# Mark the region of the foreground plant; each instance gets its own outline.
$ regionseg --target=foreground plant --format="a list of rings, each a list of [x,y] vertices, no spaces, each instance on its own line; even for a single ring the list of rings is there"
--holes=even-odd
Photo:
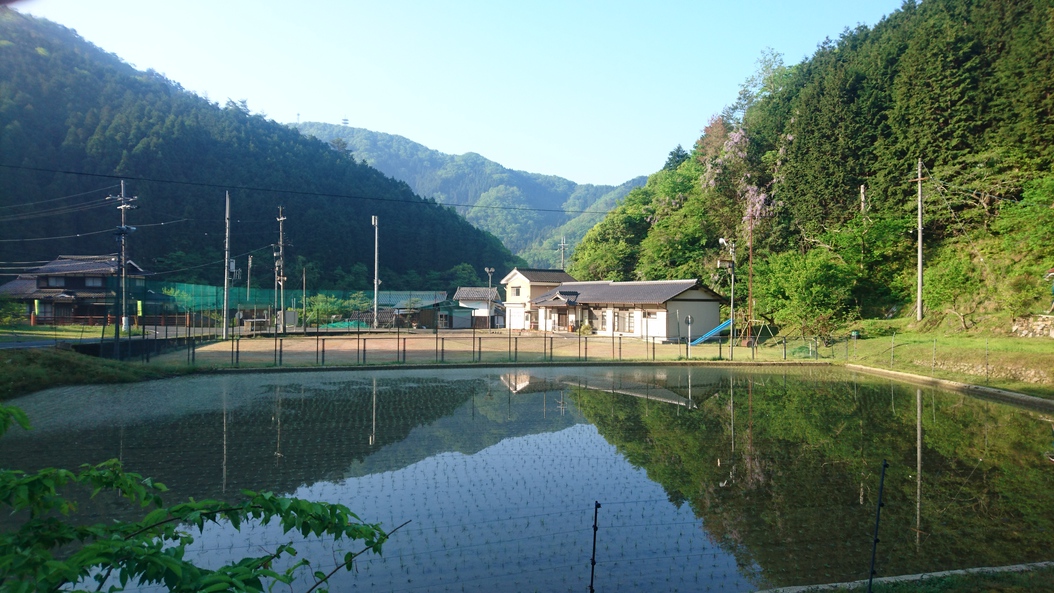
[[[308,591],[319,590],[340,569],[352,570],[354,558],[368,551],[379,553],[388,536],[378,525],[364,523],[344,505],[275,496],[268,492],[242,491],[245,501],[235,504],[215,500],[191,501],[165,507],[160,495],[167,490],[163,484],[123,470],[119,461],[112,460],[96,465],[83,465],[78,472],[49,468],[33,473],[0,468],[0,503],[22,521],[17,530],[0,532],[0,590],[15,592],[52,591],[119,591],[129,584],[160,585],[174,592],[264,591],[279,583],[289,584],[309,571],[315,583]],[[206,569],[185,558],[186,547],[194,541],[187,527],[203,530],[206,523],[219,523],[226,520],[236,529],[249,522],[265,525],[277,520],[285,533],[295,532],[300,536],[332,537],[336,540],[363,541],[359,552],[348,552],[337,566],[328,572],[312,570],[309,559],[298,559],[282,570],[275,565],[298,554],[290,541],[264,556],[245,558],[217,569]],[[146,513],[141,520],[78,525],[69,520],[77,505],[63,494],[79,487],[89,489],[92,497],[111,491]],[[0,436],[15,422],[28,430],[28,418],[20,409],[0,405]]]

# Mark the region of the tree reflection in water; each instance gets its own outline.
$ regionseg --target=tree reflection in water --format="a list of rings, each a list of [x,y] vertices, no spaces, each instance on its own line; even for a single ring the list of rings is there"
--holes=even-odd
[[[0,448],[0,462],[29,469],[45,466],[72,467],[121,455],[130,470],[153,476],[172,487],[172,498],[235,497],[244,488],[344,502],[366,519],[396,525],[410,518],[415,522],[385,546],[384,557],[361,563],[359,573],[332,585],[404,590],[580,589],[588,582],[593,500],[602,502],[597,550],[597,586],[606,590],[733,590],[862,579],[867,577],[880,463],[889,459],[877,566],[880,576],[1045,560],[1054,538],[1054,484],[1049,460],[1051,420],[1047,415],[947,393],[923,390],[831,369],[747,371],[704,367],[613,367],[274,374],[195,378],[133,386],[59,389],[19,399],[37,430],[7,434]],[[252,553],[284,540],[281,532],[245,532],[217,528],[199,536],[199,554],[218,556]],[[303,552],[324,564],[336,551],[306,543]],[[113,513],[107,502],[84,502],[88,512]]]

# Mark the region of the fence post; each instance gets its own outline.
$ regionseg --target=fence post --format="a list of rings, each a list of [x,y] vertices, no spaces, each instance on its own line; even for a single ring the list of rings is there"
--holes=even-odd
[[[235,366],[240,366],[240,337],[235,339]]]
[[[620,334],[618,341],[618,360],[621,361],[622,359],[622,337]]]
[[[895,331],[894,331],[891,338],[890,361],[890,369],[892,370],[894,367],[894,360],[895,338]]]
[[[882,465],[878,495],[878,502],[876,512],[876,520],[874,533],[871,566],[868,583],[868,593],[872,591],[872,583],[875,573],[875,559],[877,551],[877,545],[879,541],[878,535],[880,522],[881,510],[884,505],[883,498],[884,480],[885,470],[889,465],[884,458]]]
[[[367,358],[367,339],[364,337],[362,340],[362,364],[365,365]]]
[[[402,362],[406,364],[406,356],[407,348],[406,344],[407,342],[407,338],[402,338],[402,348],[403,352],[402,357]]]
[[[518,336],[514,338],[514,349],[513,360],[514,362],[518,362]]]
[[[595,501],[593,532],[593,547],[591,559],[591,572],[589,588],[590,593],[594,593],[594,579],[596,560],[596,543],[598,527],[598,511],[601,506],[600,501]]]
[[[321,365],[325,367],[325,339],[321,339]]]
[[[440,343],[441,348],[440,353],[440,362],[445,362],[445,337],[444,337],[440,339],[441,345]]]
[[[588,336],[584,337],[584,357],[585,361],[588,361]]]
[[[283,357],[284,339],[279,339],[278,360],[278,366],[282,366],[283,362]]]

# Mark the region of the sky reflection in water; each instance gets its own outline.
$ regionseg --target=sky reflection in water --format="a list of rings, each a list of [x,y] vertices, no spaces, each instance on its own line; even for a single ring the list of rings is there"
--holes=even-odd
[[[235,497],[242,487],[339,502],[389,529],[410,519],[377,557],[362,556],[355,574],[339,573],[332,590],[355,586],[394,591],[585,590],[589,585],[594,501],[600,501],[595,586],[606,591],[736,591],[867,578],[881,460],[890,459],[878,567],[880,576],[1047,559],[1052,534],[1051,424],[1044,415],[829,369],[749,373],[722,369],[673,367],[394,371],[203,377],[129,386],[81,387],[44,392],[18,400],[38,429],[4,438],[0,458],[5,464],[73,466],[120,456],[129,468],[168,483],[175,497]],[[291,538],[273,527],[209,527],[194,548],[209,564],[262,553]],[[327,572],[348,548],[314,540],[297,547]]]

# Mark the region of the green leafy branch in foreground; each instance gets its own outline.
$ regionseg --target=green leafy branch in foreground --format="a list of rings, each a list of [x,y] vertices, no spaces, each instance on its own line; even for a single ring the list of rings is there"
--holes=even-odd
[[[83,465],[78,472],[49,468],[33,473],[6,469],[0,470],[0,503],[22,521],[17,530],[0,532],[0,590],[16,592],[71,590],[120,591],[130,583],[161,585],[171,591],[219,592],[223,591],[256,592],[278,583],[290,584],[303,572],[311,570],[310,559],[300,559],[283,569],[275,567],[280,559],[298,555],[290,541],[266,555],[246,558],[214,570],[202,568],[185,558],[186,547],[194,541],[186,526],[203,530],[206,524],[227,521],[236,529],[248,521],[264,525],[277,520],[285,533],[364,542],[359,552],[349,552],[329,574],[315,569],[313,592],[341,569],[352,570],[354,558],[368,551],[379,553],[388,536],[378,525],[364,523],[344,505],[276,496],[268,492],[243,491],[244,501],[236,504],[214,500],[190,501],[165,507],[160,496],[168,489],[162,484],[123,470],[119,461],[112,460],[96,465]],[[78,525],[67,519],[78,507],[61,493],[78,487],[90,489],[92,497],[110,491],[147,512],[141,520]],[[14,423],[28,429],[28,417],[18,408],[0,405],[0,435]]]

